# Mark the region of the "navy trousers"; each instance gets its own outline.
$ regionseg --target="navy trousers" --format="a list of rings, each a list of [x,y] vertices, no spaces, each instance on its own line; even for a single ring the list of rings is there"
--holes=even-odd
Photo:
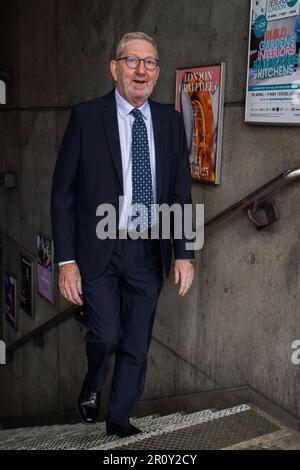
[[[95,280],[82,280],[83,293],[85,304],[85,313],[88,329],[86,337],[86,347],[88,363],[88,383],[95,392],[101,392],[107,376],[110,356],[115,352],[115,364],[109,401],[107,418],[111,421],[122,426],[127,426],[129,418],[143,391],[145,382],[147,362],[147,356],[151,338],[155,312],[158,296],[162,286],[162,268],[159,244],[158,240],[144,240],[140,238],[136,240],[129,239],[117,239],[109,262],[103,272]]]

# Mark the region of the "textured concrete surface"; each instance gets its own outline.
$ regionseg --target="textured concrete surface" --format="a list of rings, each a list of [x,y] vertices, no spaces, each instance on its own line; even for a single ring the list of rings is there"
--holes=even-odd
[[[200,368],[206,368],[210,375],[214,376],[217,382],[226,386],[248,383],[261,393],[272,399],[277,403],[299,416],[299,367],[292,364],[292,341],[300,336],[298,317],[299,291],[299,252],[297,241],[299,230],[299,221],[296,215],[300,188],[296,184],[275,194],[273,199],[280,213],[280,220],[276,224],[264,231],[257,232],[245,216],[226,222],[207,233],[203,264],[203,275],[201,289],[201,326],[197,343],[201,350],[198,363]],[[227,275],[223,272],[226,265]],[[210,286],[215,286],[212,293]]]
[[[2,44],[0,56],[0,69],[8,72],[13,73],[13,85],[10,89],[9,93],[10,97],[10,105],[19,106],[20,98],[19,81],[20,83],[19,74],[19,25],[18,8],[19,0],[6,0],[1,3],[0,28],[0,43]]]
[[[57,29],[56,21],[57,15],[57,2],[52,0],[44,0],[41,2],[34,0],[30,0],[25,2],[19,1],[18,6],[19,29],[18,30],[19,41],[20,93],[20,107],[57,105],[57,40],[56,41]]]
[[[51,234],[49,211],[50,183],[56,156],[68,119],[70,105],[104,94],[113,87],[108,64],[119,38],[127,31],[144,30],[157,38],[161,63],[161,76],[153,98],[165,103],[174,104],[175,69],[223,61],[227,63],[223,154],[222,159],[222,184],[218,187],[193,184],[193,202],[204,203],[206,220],[290,167],[299,166],[298,145],[298,128],[244,125],[244,109],[249,13],[249,0],[112,0],[108,2],[95,0],[27,0],[2,0],[1,5],[0,28],[0,68],[12,72],[13,79],[8,106],[0,108],[0,168],[17,172],[17,189],[9,192],[0,187],[0,227],[4,248],[1,255],[1,270],[19,276],[18,256],[21,249],[35,257],[36,232]],[[286,409],[296,417],[300,416],[299,387],[300,367],[291,363],[291,342],[300,338],[298,305],[299,301],[299,199],[300,185],[296,183],[271,197],[278,208],[281,220],[266,230],[258,232],[243,214],[206,231],[204,249],[197,256],[195,284],[185,299],[177,297],[173,276],[165,282],[158,305],[145,392],[145,401],[241,386],[248,384],[271,401]],[[29,344],[15,353],[13,362],[0,369],[0,417],[22,423],[22,417],[32,423],[44,416],[49,420],[71,415],[86,367],[84,345],[85,326],[71,319],[45,335],[45,349]],[[20,311],[17,332],[4,321],[2,327],[5,340],[11,342],[67,308],[68,304],[57,293],[55,307],[36,294],[36,314],[33,320]],[[103,393],[105,402],[108,395],[110,377]],[[39,395],[39,403],[29,402],[29,398]]]
[[[300,438],[299,434],[295,434],[291,432],[286,432],[286,433],[278,435],[267,437],[263,442],[256,444],[248,444],[243,447],[241,445],[240,449],[251,450],[300,450]]]

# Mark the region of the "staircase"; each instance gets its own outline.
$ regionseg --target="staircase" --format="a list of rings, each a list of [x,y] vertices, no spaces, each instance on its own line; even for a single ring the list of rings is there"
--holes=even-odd
[[[165,416],[158,416],[154,415],[141,418],[132,418],[131,422],[143,430],[143,433],[123,439],[113,436],[107,436],[105,430],[105,423],[101,422],[94,425],[75,424],[44,426],[4,430],[0,430],[0,450],[24,449],[29,450],[101,450],[118,449],[174,450],[235,449],[261,449],[289,447],[295,449],[300,449],[300,435],[280,423],[252,404],[245,404],[222,410],[214,410],[210,409],[188,414],[178,412]]]

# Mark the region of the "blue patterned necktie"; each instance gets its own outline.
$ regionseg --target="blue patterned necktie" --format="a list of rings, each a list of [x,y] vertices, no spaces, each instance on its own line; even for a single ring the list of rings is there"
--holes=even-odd
[[[140,223],[135,230],[143,232],[146,229],[151,226],[152,214],[151,212],[154,202],[151,171],[150,160],[150,156],[146,126],[141,113],[140,109],[133,109],[131,112],[135,118],[132,129],[132,204],[142,204],[147,210],[147,215],[144,211],[137,212],[137,216],[140,216]]]

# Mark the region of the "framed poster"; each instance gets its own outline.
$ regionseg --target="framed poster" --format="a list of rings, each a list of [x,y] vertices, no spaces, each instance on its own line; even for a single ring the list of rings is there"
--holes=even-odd
[[[53,249],[53,241],[41,234],[37,234],[37,285],[39,294],[46,298],[49,302],[54,303],[54,290],[53,288],[54,280]]]
[[[19,304],[21,309],[26,312],[29,316],[33,317],[34,313],[34,293],[33,289],[34,269],[34,261],[24,254],[21,253],[19,260],[19,269],[20,273],[19,282]]]
[[[17,283],[16,278],[6,272],[4,275],[4,315],[9,324],[14,328],[17,329],[17,308],[16,293]]]
[[[199,67],[192,67],[176,70],[176,101],[175,106],[176,110],[182,113],[184,123],[187,137],[192,179],[196,181],[216,184],[220,183],[221,154],[222,148],[223,126],[224,99],[225,77],[225,62],[218,65]]]
[[[247,74],[245,118],[246,123],[264,124],[295,125],[300,124],[300,66],[299,59],[300,37],[300,19],[299,12],[300,0],[251,0]]]

